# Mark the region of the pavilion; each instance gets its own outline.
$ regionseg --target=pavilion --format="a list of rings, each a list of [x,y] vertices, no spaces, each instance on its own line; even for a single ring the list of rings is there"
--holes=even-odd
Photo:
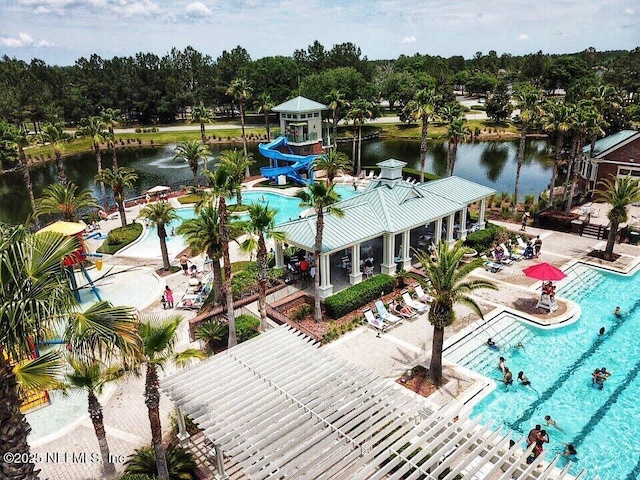
[[[349,282],[355,284],[362,281],[361,262],[361,250],[364,245],[381,236],[383,240],[381,273],[395,275],[398,263],[405,271],[412,265],[411,247],[426,246],[425,240],[436,243],[444,236],[444,240],[450,243],[467,238],[467,228],[484,229],[485,225],[484,216],[487,198],[494,194],[495,190],[458,177],[450,177],[421,184],[403,180],[402,169],[407,163],[394,159],[389,159],[377,164],[381,169],[380,175],[369,183],[363,192],[336,205],[344,211],[342,219],[326,214],[323,235],[323,244],[319,264],[321,298],[326,298],[334,293],[331,278],[332,255],[338,257],[334,262],[339,263],[341,258],[348,258],[350,267]],[[289,244],[312,253],[315,247],[316,214],[312,214],[302,218],[281,224],[277,228],[285,233]],[[479,215],[477,223],[469,226],[468,211],[469,205],[479,201]],[[276,268],[284,267],[283,244],[276,242]],[[400,244],[396,255],[396,243]]]

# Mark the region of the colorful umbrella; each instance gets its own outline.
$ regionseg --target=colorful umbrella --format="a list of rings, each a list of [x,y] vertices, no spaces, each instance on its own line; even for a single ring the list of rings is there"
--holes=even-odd
[[[566,274],[563,273],[563,271],[552,265],[544,262],[529,267],[522,270],[525,275],[531,278],[539,280],[548,281],[557,281],[566,278]]]

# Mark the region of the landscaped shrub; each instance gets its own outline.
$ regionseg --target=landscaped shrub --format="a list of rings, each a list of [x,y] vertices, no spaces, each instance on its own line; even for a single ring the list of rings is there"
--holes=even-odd
[[[232,289],[234,301],[246,296],[257,293],[259,288],[258,277],[259,268],[257,262],[247,262],[247,265],[241,270],[236,273],[232,270],[233,275],[232,280]],[[277,278],[282,275],[282,269],[269,269],[267,272],[267,288],[268,288],[274,285]]]
[[[334,321],[329,321],[329,328],[327,332],[322,336],[322,343],[325,344],[335,340],[345,333],[353,330],[363,324],[364,320],[364,316],[359,315],[352,318],[350,322],[339,325],[336,325]]]
[[[194,457],[189,451],[177,445],[169,444],[165,452],[170,478],[179,478],[183,480],[195,480],[198,478],[196,473],[197,467]],[[146,446],[135,450],[134,454],[130,455],[125,463],[125,474],[130,475],[134,474],[145,475],[155,478],[158,474],[156,464],[155,452],[152,446]]]
[[[110,231],[107,238],[97,250],[98,253],[112,254],[136,240],[141,234],[143,230],[142,224],[133,223],[123,227],[116,228]]]
[[[347,288],[327,298],[325,302],[325,307],[327,314],[331,317],[337,319],[376,299],[393,290],[395,285],[395,278],[384,274],[380,274],[372,277],[360,283]]]
[[[496,240],[500,240],[503,236],[506,240],[508,236],[505,228],[487,222],[485,229],[468,234],[464,245],[479,252],[483,252],[491,248]]]
[[[292,310],[289,314],[289,318],[294,321],[298,322],[302,320],[306,316],[310,314],[314,311],[314,307],[309,304],[305,303]]]
[[[244,314],[237,317],[235,321],[236,325],[236,332],[239,344],[258,335],[259,333],[260,319],[257,318],[251,315]]]

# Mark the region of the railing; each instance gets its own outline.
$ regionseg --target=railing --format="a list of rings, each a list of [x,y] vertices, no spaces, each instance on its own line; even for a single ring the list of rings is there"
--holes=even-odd
[[[315,131],[307,134],[298,134],[300,135],[292,134],[287,134],[286,138],[288,142],[293,143],[302,143],[310,141],[318,141],[318,135]]]

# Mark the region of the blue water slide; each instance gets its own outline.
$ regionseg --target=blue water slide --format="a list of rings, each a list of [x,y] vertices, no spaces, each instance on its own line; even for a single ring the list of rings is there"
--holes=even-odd
[[[283,153],[277,149],[287,145],[287,140],[285,136],[280,136],[271,142],[266,144],[259,144],[258,148],[261,155],[272,160],[288,162],[292,164],[275,167],[261,167],[260,171],[263,176],[267,178],[275,178],[281,175],[285,175],[296,183],[305,184],[311,181],[300,176],[299,171],[309,169],[310,164],[319,156],[315,154],[306,156],[296,155],[292,153]]]

